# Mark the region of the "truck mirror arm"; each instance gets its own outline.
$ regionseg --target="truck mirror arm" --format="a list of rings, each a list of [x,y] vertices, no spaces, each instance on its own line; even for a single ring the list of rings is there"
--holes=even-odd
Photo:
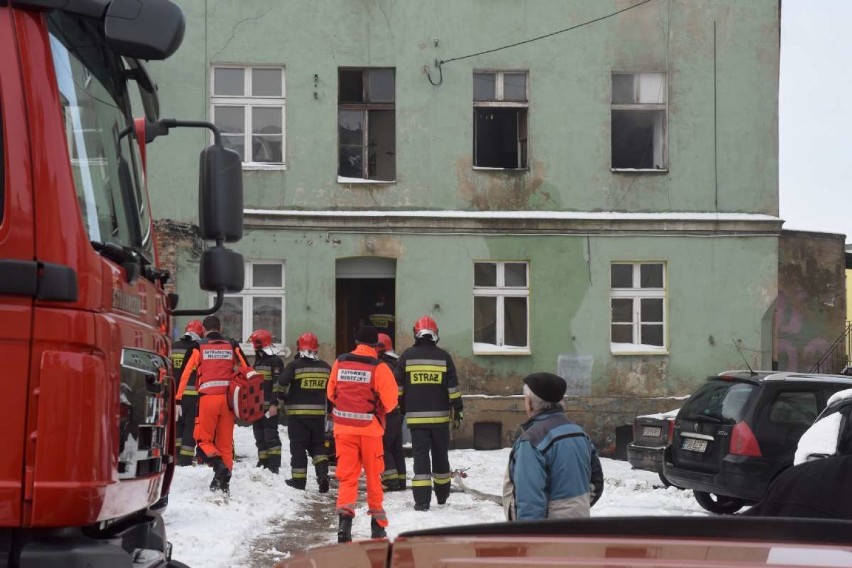
[[[155,121],[146,121],[145,128],[145,140],[146,144],[151,142],[158,137],[168,135],[172,128],[188,127],[189,128],[205,128],[211,130],[214,136],[214,143],[221,146],[221,135],[220,131],[216,125],[212,123],[204,121],[182,120],[171,118],[166,118]]]
[[[176,310],[168,310],[168,313],[172,316],[205,316],[214,314],[220,309],[224,302],[224,290],[221,289],[216,292],[216,299],[213,306],[208,309],[198,309]]]

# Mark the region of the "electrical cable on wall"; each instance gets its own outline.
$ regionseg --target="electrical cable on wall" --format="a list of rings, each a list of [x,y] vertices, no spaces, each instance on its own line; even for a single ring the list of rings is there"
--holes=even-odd
[[[541,40],[586,26],[618,15],[651,2],[652,0],[643,0],[628,7],[582,23],[563,29],[532,38],[499,47],[466,55],[443,60],[435,60],[434,66],[438,69],[439,75],[438,82],[434,81],[428,68],[426,70],[427,77],[432,85],[435,86],[441,85],[443,80],[442,73],[442,64],[452,62],[487,54],[502,50],[511,48]]]

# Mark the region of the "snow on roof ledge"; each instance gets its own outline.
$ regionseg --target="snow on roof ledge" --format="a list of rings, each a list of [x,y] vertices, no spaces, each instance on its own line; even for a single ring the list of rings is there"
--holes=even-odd
[[[657,221],[661,220],[682,221],[738,221],[761,222],[780,222],[780,218],[772,215],[744,213],[678,212],[653,213],[603,212],[541,211],[472,211],[450,210],[334,210],[245,209],[244,214],[248,216],[310,217],[363,218],[437,218],[474,219],[539,219],[603,221],[608,220],[638,220]]]

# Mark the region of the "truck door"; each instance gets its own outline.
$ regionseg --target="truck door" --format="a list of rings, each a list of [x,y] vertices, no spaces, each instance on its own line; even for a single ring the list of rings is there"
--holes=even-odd
[[[0,469],[0,526],[16,526],[21,522],[24,479],[25,430],[34,299],[38,289],[38,268],[34,256],[34,224],[30,150],[20,66],[10,8],[0,6],[0,358],[2,362],[0,408],[3,427],[3,447]]]

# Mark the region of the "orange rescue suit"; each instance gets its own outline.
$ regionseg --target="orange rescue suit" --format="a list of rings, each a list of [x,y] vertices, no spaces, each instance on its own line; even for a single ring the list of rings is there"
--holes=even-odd
[[[366,474],[368,511],[380,526],[385,527],[388,523],[383,506],[383,494],[380,477],[384,469],[382,439],[384,428],[378,413],[373,412],[369,421],[356,417],[352,420],[339,420],[335,418],[334,433],[337,452],[336,476],[339,481],[337,511],[339,515],[354,516],[354,510],[357,499],[357,488],[362,468]],[[386,363],[376,360],[377,365],[366,365],[361,361],[347,361],[344,355],[333,364],[327,389],[327,396],[334,403],[339,400],[348,406],[353,401],[352,392],[364,396],[362,411],[370,408],[393,409],[397,404],[397,386],[393,373]],[[351,354],[368,360],[378,358],[375,348],[360,343]],[[363,381],[346,381],[345,376],[352,371],[370,374],[369,383],[372,387],[365,390]],[[345,380],[339,380],[341,372]],[[350,412],[344,407],[343,412]]]

